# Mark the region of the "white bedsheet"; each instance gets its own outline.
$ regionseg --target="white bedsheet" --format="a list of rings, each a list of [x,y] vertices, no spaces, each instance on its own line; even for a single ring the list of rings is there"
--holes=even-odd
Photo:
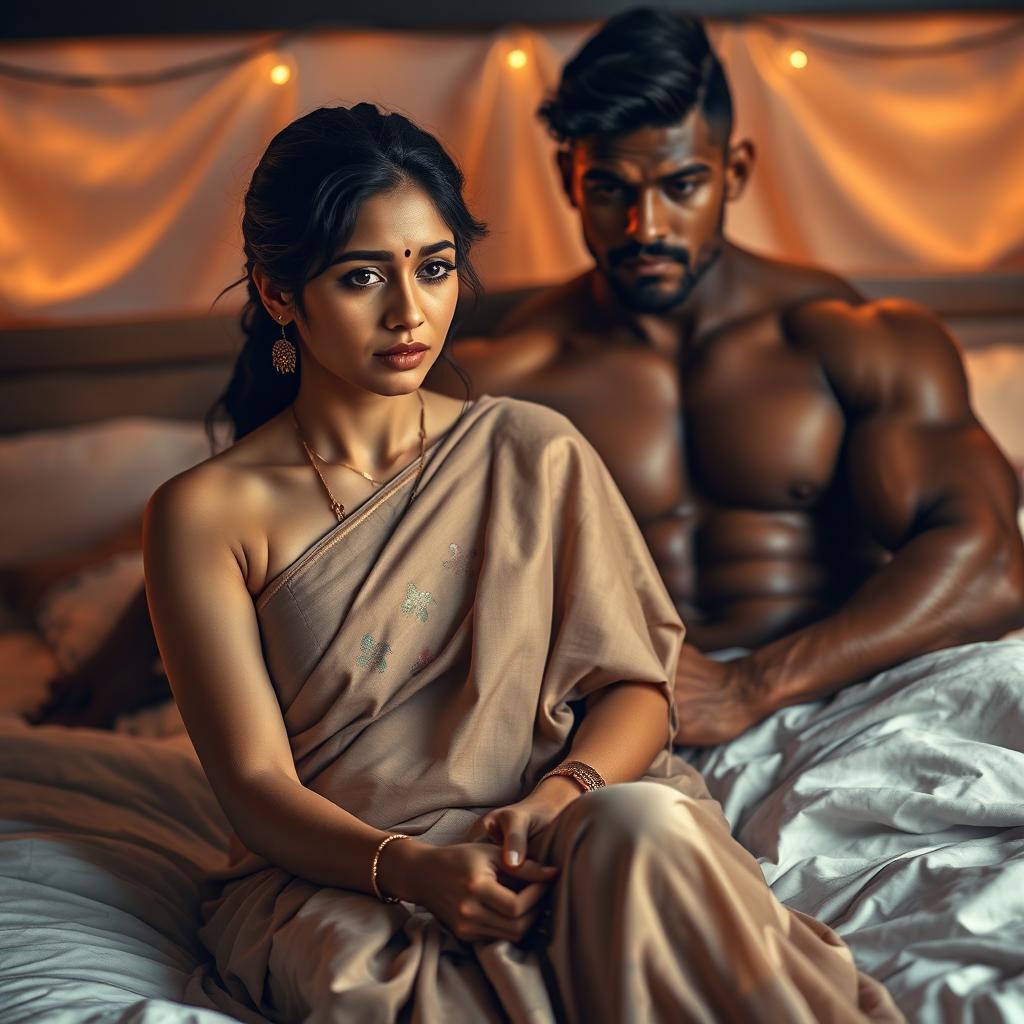
[[[694,755],[743,843],[759,857],[767,879],[779,898],[830,923],[849,941],[861,967],[886,983],[911,1021],[979,1024],[1024,1022],[1024,640],[973,645],[922,657],[826,700],[784,710],[729,745]],[[0,719],[0,1024],[216,1024],[229,1018],[176,1003],[201,953],[196,939],[202,878],[223,859],[225,823],[187,741],[146,740],[89,730],[30,729],[17,720]]]
[[[1024,640],[964,646],[924,656],[825,700],[785,709],[729,744],[688,756],[705,774],[712,793],[721,801],[738,839],[758,857],[769,885],[781,900],[832,925],[850,945],[861,968],[884,982],[914,1024],[1019,1024],[1024,1021]]]
[[[226,826],[188,742],[145,740],[85,729],[29,728],[16,719],[0,719],[0,1024],[84,1024],[224,1024],[229,1018],[175,1004],[201,953],[195,936],[203,875],[223,860]]]

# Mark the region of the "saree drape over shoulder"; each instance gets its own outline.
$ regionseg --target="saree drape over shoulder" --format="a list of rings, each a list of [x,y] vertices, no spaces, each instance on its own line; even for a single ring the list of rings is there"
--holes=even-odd
[[[684,631],[628,508],[593,449],[561,415],[530,403],[485,397],[474,403],[430,454],[413,498],[415,467],[406,470],[313,546],[267,587],[255,602],[266,657],[302,783],[377,828],[412,833],[438,845],[460,841],[483,812],[522,799],[568,751],[576,702],[619,680],[648,683],[665,691],[668,745],[672,683]],[[504,941],[470,946],[454,937],[422,907],[383,904],[362,893],[320,887],[275,868],[236,844],[201,933],[214,962],[194,978],[188,996],[248,1020],[371,1022],[733,1021],[899,1020],[884,988],[858,973],[846,948],[826,927],[783,908],[770,894],[754,861],[735,842],[698,774],[665,750],[644,781],[611,787],[579,798],[534,842],[530,853],[562,868],[552,894],[550,940],[521,947]]]

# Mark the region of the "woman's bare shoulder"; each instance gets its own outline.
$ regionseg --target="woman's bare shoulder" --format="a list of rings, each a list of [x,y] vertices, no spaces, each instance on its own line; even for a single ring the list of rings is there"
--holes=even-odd
[[[271,420],[231,446],[166,481],[158,487],[147,503],[146,519],[150,527],[178,537],[210,540],[218,537],[229,543],[239,540],[265,503],[268,489],[266,467],[269,455],[279,436],[279,429]]]

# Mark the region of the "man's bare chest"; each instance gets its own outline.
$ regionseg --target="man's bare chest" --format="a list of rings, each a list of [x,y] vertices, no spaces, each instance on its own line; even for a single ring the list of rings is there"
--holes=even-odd
[[[774,512],[810,508],[832,484],[839,469],[846,418],[813,357],[770,339],[760,344],[744,339],[722,339],[684,363],[640,347],[603,348],[562,361],[536,377],[522,396],[549,404],[568,416],[599,452],[640,523],[669,517],[700,518],[702,509],[736,508]]]

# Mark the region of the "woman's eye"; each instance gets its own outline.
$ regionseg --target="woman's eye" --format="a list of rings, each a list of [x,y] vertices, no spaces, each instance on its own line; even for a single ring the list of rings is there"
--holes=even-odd
[[[419,276],[423,279],[431,282],[444,280],[451,272],[455,270],[455,266],[447,261],[437,260],[424,265],[419,272]]]
[[[364,268],[350,272],[342,279],[345,284],[356,287],[364,288],[379,283],[383,283],[383,277],[375,270],[367,268]]]

